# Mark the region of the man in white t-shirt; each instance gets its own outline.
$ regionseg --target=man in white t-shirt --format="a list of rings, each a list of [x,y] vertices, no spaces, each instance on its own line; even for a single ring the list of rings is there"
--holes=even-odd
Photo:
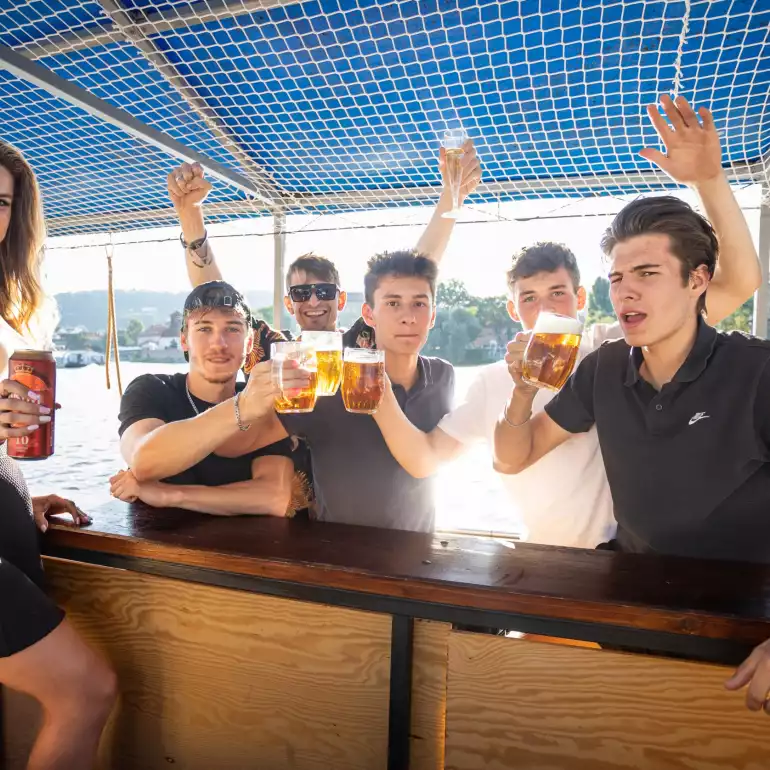
[[[667,151],[644,149],[640,154],[660,167],[675,182],[695,190],[720,242],[720,257],[707,297],[708,322],[714,325],[737,310],[761,284],[761,271],[748,227],[720,164],[721,152],[716,128],[708,110],[701,109],[702,124],[684,97],[660,99],[670,126],[653,104],[647,112]],[[516,476],[500,474],[502,481],[528,530],[527,539],[537,543],[589,548],[611,539],[616,528],[612,503],[595,428],[575,436]],[[505,361],[483,368],[464,400],[429,433],[422,432],[409,422],[389,391],[375,418],[394,458],[413,476],[426,477],[435,473],[439,465],[457,456],[474,441],[487,441],[492,455],[495,426],[510,397],[513,383]],[[549,311],[576,318],[587,302],[575,257],[567,247],[553,243],[538,243],[516,254],[508,278],[508,314],[526,330],[516,344],[522,348],[541,311]],[[581,359],[606,340],[622,337],[618,326],[597,324],[583,336]],[[531,412],[540,412],[553,395],[547,392],[536,393]]]
[[[543,544],[591,548],[612,538],[615,530],[612,503],[595,429],[563,444],[542,460],[518,475],[499,475],[514,507],[514,513],[526,525],[525,539]],[[464,400],[445,416],[434,431],[423,436],[431,451],[421,451],[421,464],[416,464],[396,443],[397,414],[389,394],[375,417],[392,452],[406,470],[419,476],[435,472],[435,463],[452,459],[473,443],[486,442],[492,452],[495,425],[511,391],[512,381],[505,360],[482,369],[468,390]],[[507,275],[509,294],[507,309],[510,316],[527,330],[532,329],[541,309],[574,317],[584,308],[586,297],[574,254],[562,244],[539,243],[520,251]],[[622,336],[616,325],[597,324],[584,336],[580,353],[581,358],[606,339]],[[540,390],[535,399],[532,411],[540,411],[554,394]],[[415,450],[419,442],[411,442]]]

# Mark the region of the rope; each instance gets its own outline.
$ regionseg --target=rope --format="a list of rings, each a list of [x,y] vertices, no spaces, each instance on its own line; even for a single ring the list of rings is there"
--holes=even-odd
[[[675,73],[673,84],[673,95],[675,99],[678,96],[681,85],[682,75],[682,61],[684,48],[689,28],[691,9],[691,0],[684,0],[685,10],[682,22],[682,28],[680,32],[676,57],[674,65]]]
[[[122,397],[123,393],[120,366],[118,335],[115,306],[113,271],[112,257],[114,248],[110,234],[110,243],[105,246],[107,256],[108,276],[108,313],[106,339],[105,364],[106,382],[107,390],[111,389],[110,370],[111,352],[114,347],[117,384],[119,393]]]

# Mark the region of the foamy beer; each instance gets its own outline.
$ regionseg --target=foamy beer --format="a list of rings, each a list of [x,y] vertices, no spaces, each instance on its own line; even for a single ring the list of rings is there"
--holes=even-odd
[[[374,414],[377,410],[383,397],[385,389],[384,382],[385,373],[384,364],[384,350],[347,348],[344,352],[344,359],[342,385],[342,395],[344,406],[348,412],[360,414]]]
[[[540,312],[525,351],[522,366],[523,379],[530,384],[542,388],[558,391],[562,388],[575,366],[582,334],[582,323],[577,319],[548,312]]]
[[[305,413],[313,411],[317,397],[317,383],[318,377],[316,356],[313,347],[306,342],[278,342],[272,344],[271,353],[271,374],[273,382],[280,392],[275,401],[275,411],[281,413]],[[293,387],[290,375],[292,370],[284,368],[287,361],[296,361],[300,367],[310,372],[310,381],[308,385],[302,388]]]
[[[318,377],[317,390],[317,396],[332,396],[336,394],[341,383],[343,366],[342,345],[342,333],[338,331],[302,331],[302,341],[312,345],[316,353]]]

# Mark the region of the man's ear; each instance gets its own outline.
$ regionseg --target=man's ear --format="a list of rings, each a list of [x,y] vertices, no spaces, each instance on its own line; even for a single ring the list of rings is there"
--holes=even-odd
[[[520,324],[520,318],[516,310],[514,302],[510,298],[506,303],[506,307],[509,317],[514,321]]]
[[[690,286],[693,293],[696,298],[705,293],[708,288],[711,279],[710,279],[706,265],[700,265],[690,273]]]
[[[340,290],[338,297],[338,312],[343,311],[346,305],[347,301],[347,294],[344,290]]]
[[[432,329],[434,328],[436,319],[437,311],[435,304],[434,304],[431,317],[430,323],[428,328]]]
[[[250,329],[248,334],[246,350],[247,355],[251,353],[254,347],[255,338],[255,334],[253,330],[254,329]]]
[[[362,316],[367,324],[372,327],[376,327],[376,325],[373,313],[373,308],[367,303],[362,304]]]
[[[286,309],[291,316],[295,316],[293,305],[289,296],[284,296],[283,301],[284,301],[284,305]],[[280,324],[275,325],[279,326]]]
[[[179,336],[181,349],[185,352],[189,352],[189,348],[187,342],[185,331],[181,331]]]
[[[579,286],[577,292],[577,310],[579,311],[584,309],[587,301],[587,294],[585,289],[583,286]]]

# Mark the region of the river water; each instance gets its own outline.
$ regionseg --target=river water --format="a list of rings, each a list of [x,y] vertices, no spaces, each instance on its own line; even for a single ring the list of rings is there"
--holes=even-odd
[[[113,387],[107,391],[104,366],[91,365],[80,369],[60,369],[57,373],[57,399],[63,408],[57,414],[55,456],[45,461],[20,463],[33,494],[56,493],[74,499],[86,512],[109,500],[109,477],[125,465],[120,457],[117,431],[119,398],[112,369]],[[491,459],[485,447],[478,446],[441,470],[435,481],[437,501],[437,526],[442,529],[467,529],[504,532],[519,532],[520,524],[512,515],[504,493],[491,467]],[[186,370],[184,364],[123,363],[121,369],[124,388],[134,377],[148,372],[169,373]],[[456,373],[458,397],[468,387],[477,370],[473,368],[457,368]]]

